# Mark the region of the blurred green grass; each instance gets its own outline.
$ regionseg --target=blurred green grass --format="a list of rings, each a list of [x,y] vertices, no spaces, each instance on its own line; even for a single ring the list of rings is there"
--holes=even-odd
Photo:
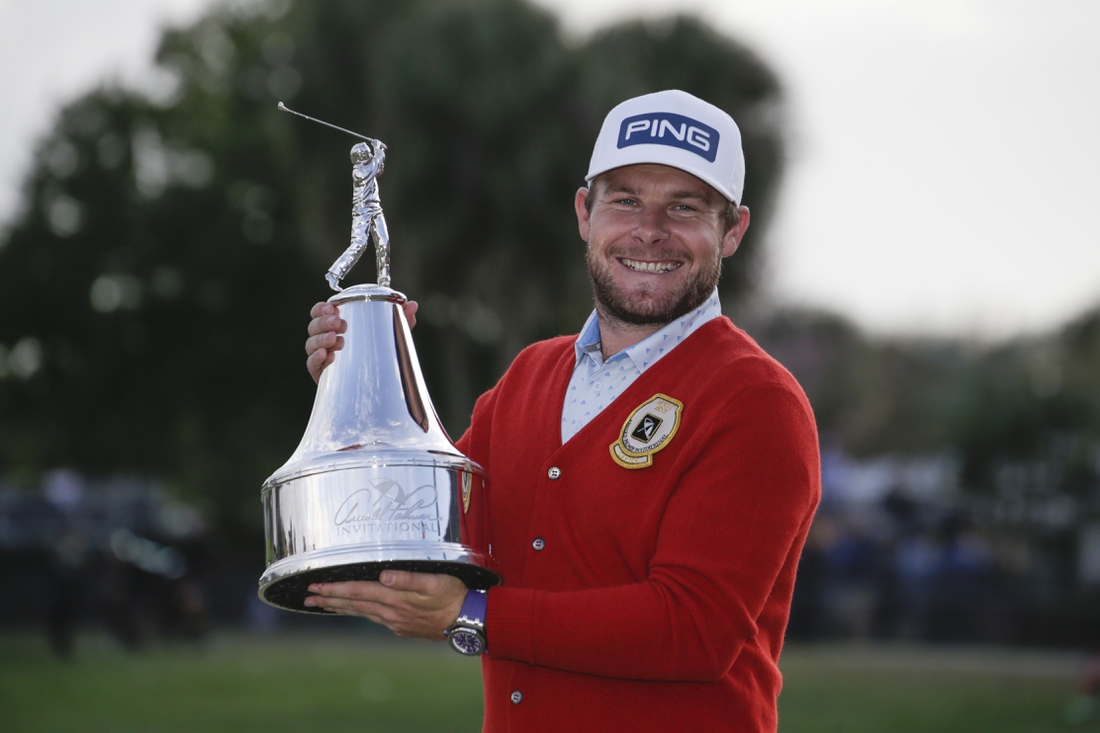
[[[51,657],[45,642],[33,637],[0,637],[0,731],[227,731],[262,730],[269,733],[310,731],[373,733],[420,731],[480,731],[482,713],[480,662],[451,653],[441,644],[381,638],[374,634],[327,636],[248,636],[219,635],[198,644],[161,644],[139,653],[127,653],[105,637],[79,638],[72,660],[61,662]]]
[[[479,731],[482,701],[479,663],[450,653],[445,647],[363,633],[338,635],[271,635],[220,634],[197,644],[159,644],[139,653],[127,653],[105,636],[81,635],[73,659],[64,663],[51,656],[43,638],[33,635],[0,635],[0,729],[7,731],[294,731],[323,729],[329,732]],[[780,732],[1003,731],[1013,733],[1100,729],[1096,718],[1073,726],[1065,720],[1076,692],[1082,659],[1071,655],[999,650],[842,645],[788,646],[781,664],[786,679],[780,702]]]
[[[785,681],[779,704],[780,733],[810,731],[828,733],[934,732],[941,733],[1045,733],[1049,731],[1100,731],[1100,723],[1091,710],[1094,703],[1079,696],[1079,683],[1085,660],[1083,655],[1050,652],[967,647],[960,648],[849,644],[845,645],[786,646],[780,664]]]

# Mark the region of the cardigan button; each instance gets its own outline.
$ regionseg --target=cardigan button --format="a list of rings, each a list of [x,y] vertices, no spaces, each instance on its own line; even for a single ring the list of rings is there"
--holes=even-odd
[[[536,538],[532,544],[533,548],[537,551],[540,551],[544,549],[546,544],[542,538]]]
[[[510,699],[513,704],[519,704],[523,699],[523,695],[521,691],[515,690],[510,694]]]
[[[562,473],[560,468],[556,466],[549,468],[548,477],[552,480],[556,480],[560,477]]]

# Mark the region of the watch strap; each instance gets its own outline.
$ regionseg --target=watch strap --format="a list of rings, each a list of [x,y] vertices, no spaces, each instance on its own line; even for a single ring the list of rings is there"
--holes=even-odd
[[[484,631],[487,606],[487,592],[479,590],[468,590],[467,594],[455,625],[473,625]]]
[[[484,591],[468,590],[458,617],[453,625],[444,632],[454,650],[465,655],[476,655],[485,653],[487,646],[485,630],[485,621],[487,605],[487,595]]]

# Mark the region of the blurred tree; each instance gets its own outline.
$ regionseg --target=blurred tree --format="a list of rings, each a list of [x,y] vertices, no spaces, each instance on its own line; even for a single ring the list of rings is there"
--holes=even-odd
[[[963,462],[961,481],[973,494],[1014,494],[1024,484],[1045,497],[1065,492],[1076,495],[1097,494],[1096,514],[1100,517],[1100,311],[1088,313],[1057,332],[988,346],[948,340],[870,338],[842,318],[828,313],[782,309],[741,321],[744,327],[799,380],[813,404],[820,432],[835,438],[851,455],[870,456],[888,453],[913,454],[947,448],[956,449]]]
[[[855,456],[933,451],[950,444],[955,439],[954,429],[968,394],[967,389],[975,360],[961,344],[944,340],[918,339],[871,339],[841,317],[823,312],[780,309],[755,319],[742,319],[743,326],[800,381],[813,406],[820,431]]]
[[[1068,529],[1100,518],[1100,332],[1097,312],[1092,312],[1052,334],[1016,340],[991,350],[976,367],[966,391],[967,398],[953,437],[964,455],[963,483],[975,493],[996,497],[1002,504],[1002,513],[1012,515],[1018,524],[1049,524],[1050,506],[1066,506],[1061,524]]]
[[[749,170],[746,199],[755,223],[721,288],[730,305],[749,290],[782,159],[778,82],[746,49],[688,18],[615,27],[578,45],[566,44],[553,17],[521,0],[311,0],[270,0],[212,12],[190,27],[166,32],[156,58],[164,89],[152,96],[108,87],[68,105],[40,149],[25,188],[25,208],[0,241],[0,470],[32,473],[63,464],[96,473],[132,471],[163,476],[206,505],[227,537],[258,553],[258,485],[290,455],[305,426],[314,390],[303,368],[301,347],[309,305],[329,295],[321,275],[348,243],[351,139],[276,111],[275,101],[387,141],[389,165],[379,184],[391,229],[394,284],[424,304],[416,339],[437,407],[454,434],[462,432],[476,395],[491,385],[525,343],[577,329],[592,304],[571,206],[602,117],[612,105],[634,94],[679,86],[729,110],[741,122]],[[373,279],[367,257],[350,280]]]

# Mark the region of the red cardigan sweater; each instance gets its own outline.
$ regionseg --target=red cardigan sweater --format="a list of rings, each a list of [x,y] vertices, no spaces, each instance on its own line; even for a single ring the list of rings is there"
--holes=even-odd
[[[572,336],[540,342],[522,352],[496,386],[480,398],[459,447],[489,472],[488,512],[472,506],[464,518],[467,543],[484,548],[489,543],[504,584],[489,591],[487,617],[488,655],[484,657],[485,731],[775,731],[781,678],[777,667],[800,552],[821,493],[818,445],[812,410],[794,378],[724,317],[704,325],[651,368],[565,445],[561,444],[560,413],[575,360]],[[645,468],[625,469],[611,455],[632,412],[659,393],[683,403],[678,430]]]

